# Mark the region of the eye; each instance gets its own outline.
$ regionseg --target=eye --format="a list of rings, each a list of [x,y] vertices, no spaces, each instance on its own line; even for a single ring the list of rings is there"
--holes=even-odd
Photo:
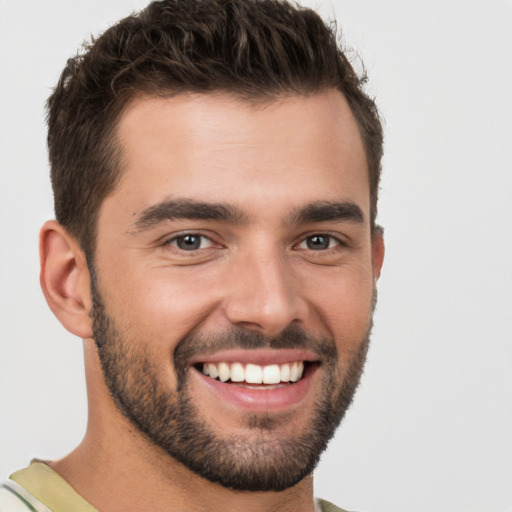
[[[194,251],[211,247],[213,244],[212,240],[203,235],[190,233],[189,234],[185,234],[174,237],[167,242],[167,245],[169,245],[183,251]]]
[[[297,246],[301,249],[306,249],[316,251],[324,251],[340,245],[341,243],[338,239],[330,235],[326,234],[314,234],[306,238]]]

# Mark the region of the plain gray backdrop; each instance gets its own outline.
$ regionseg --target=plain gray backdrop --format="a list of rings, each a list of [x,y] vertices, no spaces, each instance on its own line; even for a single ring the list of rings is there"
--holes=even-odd
[[[316,494],[349,509],[384,512],[512,512],[512,2],[508,0],[321,0],[309,3],[327,17],[336,18],[346,44],[358,49],[370,76],[369,86],[385,117],[386,144],[379,219],[386,229],[387,252],[381,281],[372,345],[366,370],[354,404],[317,470]],[[37,237],[40,224],[53,216],[45,143],[44,103],[68,57],[75,53],[84,39],[146,3],[141,0],[0,0],[0,478],[27,464],[32,457],[57,458],[71,450],[84,434],[86,411],[81,342],[66,332],[50,314],[38,285]]]

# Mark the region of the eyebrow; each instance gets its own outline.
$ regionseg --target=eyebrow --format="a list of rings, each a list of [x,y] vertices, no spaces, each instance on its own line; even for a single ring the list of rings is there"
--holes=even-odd
[[[135,223],[136,232],[147,230],[167,220],[187,219],[198,220],[214,220],[237,224],[248,222],[248,216],[236,206],[223,203],[216,203],[202,202],[189,199],[179,199],[177,200],[166,200],[151,206],[142,211]],[[364,214],[359,206],[351,202],[340,202],[318,201],[292,212],[289,224],[328,221],[350,221],[360,223],[364,223]]]
[[[234,206],[221,203],[212,203],[202,202],[186,199],[180,199],[178,200],[166,200],[150,207],[142,211],[135,223],[136,230],[140,231],[149,229],[167,220],[187,219],[202,220],[217,220],[240,224],[247,220],[247,217],[241,210]]]
[[[348,221],[352,222],[363,223],[365,219],[362,209],[356,204],[352,202],[341,202],[319,201],[310,204],[296,212],[292,216],[292,223],[300,223],[330,221]]]

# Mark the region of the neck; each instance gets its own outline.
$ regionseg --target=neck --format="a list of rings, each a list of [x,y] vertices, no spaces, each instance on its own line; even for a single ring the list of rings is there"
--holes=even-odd
[[[105,436],[101,439],[88,433],[81,444],[65,458],[50,464],[73,488],[96,508],[102,512],[137,512],[141,510],[150,510],[154,512],[184,511],[191,512],[266,512],[272,510],[300,512],[314,512],[312,475],[307,477],[293,487],[281,492],[258,492],[234,491],[203,479],[167,455],[159,454],[154,457],[154,449],[147,440],[138,438],[132,429],[124,433],[116,432],[114,436]]]
[[[86,370],[89,405],[89,416],[87,432],[81,444],[65,458],[50,464],[77,492],[101,512],[136,512],[149,509],[153,512],[185,511],[190,512],[265,512],[272,510],[302,512],[313,512],[314,508],[312,475],[308,476],[294,486],[281,492],[257,492],[235,491],[208,481],[194,473],[152,443],[120,413],[110,397],[97,364],[91,364],[96,357],[94,345],[86,342],[85,347]]]

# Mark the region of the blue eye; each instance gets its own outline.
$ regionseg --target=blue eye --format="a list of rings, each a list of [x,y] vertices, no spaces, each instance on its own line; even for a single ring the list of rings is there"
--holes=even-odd
[[[322,251],[330,249],[340,244],[339,240],[338,240],[332,236],[325,234],[316,234],[306,238],[300,243],[299,248],[311,250],[316,251]]]
[[[185,234],[173,238],[167,243],[170,245],[184,251],[194,251],[212,246],[212,241],[208,238],[202,235],[194,234]]]

